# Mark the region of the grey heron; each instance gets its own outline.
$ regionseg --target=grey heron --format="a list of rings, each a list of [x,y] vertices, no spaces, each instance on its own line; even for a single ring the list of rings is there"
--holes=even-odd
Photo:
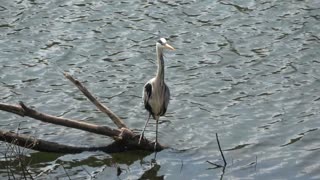
[[[170,97],[170,93],[169,89],[164,80],[164,62],[163,53],[164,49],[176,50],[173,47],[168,44],[165,38],[161,38],[156,42],[156,46],[157,62],[158,64],[156,76],[148,81],[144,86],[143,91],[143,100],[145,108],[149,113],[149,115],[139,139],[139,145],[143,137],[145,129],[148,124],[151,115],[156,121],[156,138],[154,146],[155,151],[158,140],[158,123],[160,116],[166,115],[165,114],[169,103]]]

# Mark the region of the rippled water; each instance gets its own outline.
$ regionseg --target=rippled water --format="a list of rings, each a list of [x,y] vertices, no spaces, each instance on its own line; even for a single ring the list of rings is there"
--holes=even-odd
[[[37,178],[59,178],[84,179],[94,176],[98,179],[117,179],[116,170],[118,166],[123,169],[120,179],[156,178],[177,179],[216,179],[222,177],[226,179],[320,179],[320,140],[319,136],[320,84],[320,2],[313,0],[299,1],[255,0],[241,1],[230,0],[212,1],[146,1],[104,1],[19,0],[2,2],[0,6],[0,102],[15,103],[21,100],[39,110],[50,114],[72,118],[103,125],[113,125],[110,121],[82,96],[76,88],[61,75],[60,68],[69,72],[82,81],[98,97],[124,119],[128,126],[140,130],[148,116],[142,105],[141,93],[144,83],[154,75],[156,66],[155,61],[155,42],[160,37],[167,37],[169,42],[178,50],[166,53],[166,81],[170,88],[172,97],[165,120],[160,126],[160,141],[173,147],[157,154],[156,164],[151,162],[154,156],[135,152],[108,155],[100,152],[89,152],[73,155],[64,155],[27,151],[25,155],[32,159],[30,169]],[[43,123],[31,119],[0,112],[0,129],[5,130],[15,130],[20,126],[20,132],[40,138],[65,144],[78,145],[103,145],[111,141],[98,135]],[[222,168],[216,168],[205,161],[222,163],[214,133],[219,133],[220,141],[225,153],[228,164],[223,174]],[[150,125],[147,134],[148,138],[154,138],[154,125]],[[7,178],[6,169],[0,169],[0,178]],[[3,143],[0,147],[1,152],[6,151]]]

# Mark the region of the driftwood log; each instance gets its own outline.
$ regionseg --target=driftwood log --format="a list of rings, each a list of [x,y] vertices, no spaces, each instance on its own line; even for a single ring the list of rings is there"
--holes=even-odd
[[[122,151],[137,150],[154,151],[154,142],[144,138],[140,143],[138,143],[140,134],[137,134],[128,128],[122,119],[114,113],[107,107],[99,102],[82,84],[82,83],[75,79],[68,73],[64,73],[64,76],[72,82],[98,109],[110,117],[110,118],[117,127],[118,128],[113,128],[106,126],[101,126],[81,121],[58,117],[39,112],[29,107],[22,102],[17,105],[13,105],[2,103],[0,103],[0,110],[16,114],[22,116],[27,116],[40,121],[53,124],[60,125],[85,131],[102,135],[104,135],[113,139],[113,143],[104,146],[96,147],[81,147],[65,145],[47,141],[28,136],[22,135],[15,133],[3,131],[0,130],[0,141],[11,143],[20,146],[39,151],[61,153],[79,153],[85,151],[103,151],[107,153],[124,152]],[[160,151],[167,147],[158,143],[156,151]]]

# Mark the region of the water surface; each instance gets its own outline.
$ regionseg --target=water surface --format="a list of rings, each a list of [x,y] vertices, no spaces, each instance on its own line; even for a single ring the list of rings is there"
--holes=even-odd
[[[166,37],[176,51],[166,53],[166,80],[172,95],[168,111],[160,128],[159,138],[162,143],[170,145],[171,149],[165,150],[157,154],[156,162],[152,162],[154,155],[135,152],[108,155],[101,152],[89,152],[73,155],[52,154],[26,150],[25,155],[32,160],[29,169],[37,178],[86,179],[94,176],[98,179],[117,179],[117,167],[123,169],[119,179],[157,178],[174,179],[216,179],[221,177],[228,179],[320,179],[319,147],[320,73],[319,47],[320,39],[320,4],[317,0],[303,1],[279,1],[275,0],[253,1],[146,1],[65,1],[21,0],[3,2],[0,6],[0,94],[1,102],[13,104],[22,101],[38,110],[51,114],[85,121],[96,124],[113,126],[112,122],[101,113],[69,82],[61,74],[60,69],[67,71],[79,79],[103,102],[124,119],[128,126],[134,129],[141,129],[147,117],[141,98],[142,87],[155,73],[155,43],[159,37]],[[19,126],[19,132],[39,138],[71,145],[104,145],[111,141],[107,138],[89,133],[44,123],[28,118],[24,118],[2,112],[0,114],[1,129],[15,131]],[[222,168],[215,168],[206,161],[222,163],[214,133],[218,133],[228,164],[223,174]],[[146,136],[153,140],[155,127],[152,123],[147,130]],[[9,178],[4,167],[0,171],[0,178]],[[0,147],[1,153],[7,150],[3,143]],[[2,155],[1,163],[7,163]]]

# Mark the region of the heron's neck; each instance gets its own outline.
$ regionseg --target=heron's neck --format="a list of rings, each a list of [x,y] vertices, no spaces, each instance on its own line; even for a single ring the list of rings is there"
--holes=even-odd
[[[160,80],[160,82],[164,82],[164,63],[163,52],[163,48],[157,46],[156,48],[157,58],[158,67],[156,77],[156,79]]]

